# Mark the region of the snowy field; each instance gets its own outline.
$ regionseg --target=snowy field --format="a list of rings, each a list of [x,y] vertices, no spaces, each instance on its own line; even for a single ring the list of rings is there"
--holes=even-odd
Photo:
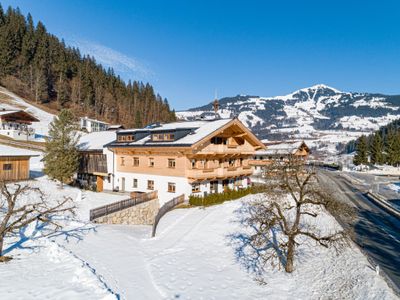
[[[301,246],[296,262],[296,271],[290,275],[278,270],[269,270],[265,276],[268,285],[259,286],[236,259],[229,235],[243,230],[235,221],[238,217],[236,210],[246,201],[258,196],[254,195],[220,205],[206,208],[177,209],[167,214],[160,222],[156,238],[150,239],[150,226],[96,225],[87,222],[89,209],[110,202],[120,200],[122,196],[82,191],[69,187],[59,191],[56,185],[45,177],[40,177],[29,183],[40,188],[52,199],[67,196],[76,199],[77,218],[67,221],[63,231],[56,236],[41,238],[42,228],[31,226],[6,242],[6,254],[15,257],[11,261],[0,265],[0,299],[114,299],[119,297],[123,299],[397,299],[381,277],[377,275],[361,252],[354,246],[337,255],[334,251],[316,247],[313,243]],[[317,219],[318,226],[327,229],[339,226],[333,218],[325,214]]]

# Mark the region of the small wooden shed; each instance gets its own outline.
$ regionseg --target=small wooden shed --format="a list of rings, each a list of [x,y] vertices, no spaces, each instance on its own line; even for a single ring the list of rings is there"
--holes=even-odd
[[[14,181],[25,180],[29,179],[30,175],[30,158],[34,156],[40,156],[31,151],[23,149],[0,145],[0,180],[7,181]]]

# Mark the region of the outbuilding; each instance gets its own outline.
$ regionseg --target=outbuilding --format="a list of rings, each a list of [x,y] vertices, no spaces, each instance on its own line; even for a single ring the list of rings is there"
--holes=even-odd
[[[30,158],[39,155],[34,152],[24,149],[16,148],[4,145],[0,145],[0,180],[5,181],[13,181],[26,180],[30,178]]]

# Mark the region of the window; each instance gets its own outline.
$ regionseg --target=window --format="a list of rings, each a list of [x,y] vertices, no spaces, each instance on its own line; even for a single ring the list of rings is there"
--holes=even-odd
[[[134,157],[133,160],[133,165],[134,167],[138,167],[139,165],[139,157]]]
[[[211,139],[211,143],[214,144],[226,144],[226,140],[227,142],[226,138],[218,137],[214,137],[212,138]]]
[[[117,141],[118,140],[120,142],[130,141],[134,141],[134,139],[133,135],[118,135]]]
[[[174,139],[174,134],[170,133],[166,134],[164,134],[164,140],[171,141],[175,140]]]
[[[12,164],[4,164],[3,166],[3,170],[6,171],[12,170]]]
[[[175,183],[173,183],[169,182],[168,185],[168,192],[173,193],[175,193],[176,189],[176,187]]]
[[[191,160],[191,165],[192,169],[196,169],[196,160],[194,159]]]
[[[134,178],[133,181],[133,188],[137,188],[138,186],[138,179]]]
[[[125,166],[125,157],[121,157],[121,166]]]
[[[172,141],[176,138],[175,137],[174,133],[156,133],[152,134],[152,140],[155,141]]]
[[[155,141],[162,141],[164,139],[164,135],[162,134],[153,134],[152,136],[152,140]]]
[[[150,190],[154,190],[154,181],[152,180],[148,180],[147,185],[147,189]]]
[[[196,193],[200,192],[200,185],[199,183],[195,183],[193,184],[192,185],[192,193]]]
[[[176,163],[175,159],[168,159],[168,168],[175,168],[176,164]]]
[[[149,158],[149,167],[154,167],[154,158]]]

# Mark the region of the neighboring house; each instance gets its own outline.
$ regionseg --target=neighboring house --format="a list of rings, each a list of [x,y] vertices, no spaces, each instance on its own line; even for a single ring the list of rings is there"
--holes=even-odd
[[[289,157],[294,156],[297,158],[307,159],[310,153],[310,149],[305,143],[304,141],[286,141],[288,142],[266,143],[267,150],[260,150],[255,153],[254,158],[250,163],[254,169],[254,176],[260,176],[265,166],[269,164],[274,161],[288,161]]]
[[[122,129],[124,129],[124,126],[122,125],[109,125],[107,129],[109,131],[116,131]]]
[[[80,118],[80,129],[90,133],[92,132],[96,132],[105,131],[108,129],[109,125],[109,123],[103,122],[98,120],[87,118],[89,117],[83,117],[85,118]]]
[[[4,110],[0,110],[0,134],[17,140],[35,140],[35,133],[33,128],[29,127],[33,122],[39,122],[39,120],[30,114],[24,111],[20,110],[8,110],[2,109]]]
[[[100,132],[94,132],[86,134],[80,137],[78,147],[80,156],[79,163],[79,167],[77,175],[77,180],[81,186],[93,189],[100,192],[103,191],[103,183],[107,181],[110,185],[111,175],[109,172],[109,168],[112,172],[112,167],[108,168],[107,161],[107,154],[112,161],[112,152],[105,148],[103,148],[104,145],[116,140],[116,131],[102,131]]]
[[[104,182],[104,188],[125,191],[147,192],[157,190],[161,204],[183,193],[187,199],[190,194],[203,195],[222,192],[227,189],[246,188],[250,183],[249,176],[253,173],[249,161],[258,149],[265,149],[263,143],[245,126],[237,119],[219,119],[207,121],[178,122],[166,124],[154,124],[142,129],[133,129],[121,130],[117,132],[117,140],[105,146],[113,153],[113,157],[107,156],[107,165],[110,173],[114,174],[110,184]]]
[[[14,181],[25,180],[29,179],[30,175],[30,158],[34,156],[40,156],[35,153],[28,150],[11,147],[3,145],[0,145],[0,180],[7,181]]]

